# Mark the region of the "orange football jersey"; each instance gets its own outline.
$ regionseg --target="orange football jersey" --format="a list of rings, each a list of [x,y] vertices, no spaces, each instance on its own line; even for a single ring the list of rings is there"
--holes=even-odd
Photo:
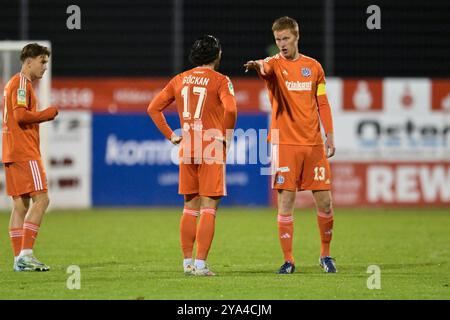
[[[7,83],[4,89],[2,133],[2,163],[18,162],[41,159],[40,146],[39,125],[38,123],[23,125],[19,125],[14,116],[14,110],[17,108],[25,108],[29,111],[37,112],[37,99],[32,85],[30,80],[20,73],[18,73]]]
[[[286,59],[279,54],[264,59],[264,68],[267,74],[261,76],[265,81],[269,92],[269,96],[272,106],[271,129],[270,135],[272,143],[279,144],[304,145],[319,145],[323,143],[320,127],[320,123],[318,97],[325,94],[325,77],[323,69],[319,62],[314,59],[301,54],[299,58],[293,61]],[[274,129],[279,129],[278,133],[279,141],[275,141],[275,134]]]
[[[182,143],[183,157],[206,158],[204,151],[212,142],[223,141],[227,127],[234,127],[234,118],[233,123],[226,124],[225,114],[228,107],[235,110],[236,106],[233,87],[229,78],[209,68],[203,67],[197,67],[181,73],[172,78],[168,84],[149,106],[149,114],[154,118],[156,111],[161,111],[174,101],[176,103],[181,125],[183,139]],[[172,132],[166,124],[155,118],[154,121],[169,140]],[[222,140],[216,140],[217,137]]]

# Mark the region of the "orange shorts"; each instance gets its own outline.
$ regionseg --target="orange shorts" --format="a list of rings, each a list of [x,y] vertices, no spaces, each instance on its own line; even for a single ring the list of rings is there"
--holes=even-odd
[[[326,157],[323,145],[308,146],[290,145],[272,145],[272,185],[273,189],[294,191],[309,190],[331,190],[331,173],[329,163]]]
[[[7,194],[10,196],[18,196],[27,195],[32,196],[39,193],[43,193],[48,191],[46,176],[42,161],[40,160],[33,160],[20,162],[6,163],[4,165],[5,169],[5,173]]]
[[[209,164],[204,162],[196,164],[194,159],[185,163],[180,158],[179,173],[179,194],[198,194],[201,196],[227,196],[226,185],[226,163],[218,163],[214,162]]]

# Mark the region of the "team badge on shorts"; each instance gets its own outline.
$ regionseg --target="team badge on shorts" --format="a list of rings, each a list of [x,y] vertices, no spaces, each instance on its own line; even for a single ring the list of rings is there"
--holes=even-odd
[[[279,174],[276,178],[276,183],[279,184],[283,184],[285,181],[284,177],[280,175]]]
[[[301,70],[302,75],[305,77],[309,77],[311,74],[311,70],[310,68],[302,67]]]

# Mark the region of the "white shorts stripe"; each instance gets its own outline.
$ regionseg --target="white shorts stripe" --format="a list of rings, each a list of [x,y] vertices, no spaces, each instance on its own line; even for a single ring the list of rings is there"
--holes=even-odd
[[[278,145],[274,144],[272,144],[271,155],[271,177],[272,175],[271,181],[271,185],[274,186],[275,180],[275,176],[277,172],[277,170],[279,166],[279,160],[278,149]]]
[[[34,161],[29,161],[30,167],[31,169],[34,182],[35,190],[38,190],[37,181],[35,173],[35,171],[34,167],[32,163]]]
[[[226,196],[227,196],[227,192],[226,177],[226,163],[224,163],[223,166],[223,195]]]
[[[40,173],[39,168],[37,161],[33,161],[34,166],[36,171],[37,180],[39,189],[36,190],[42,190],[43,188],[42,181]]]

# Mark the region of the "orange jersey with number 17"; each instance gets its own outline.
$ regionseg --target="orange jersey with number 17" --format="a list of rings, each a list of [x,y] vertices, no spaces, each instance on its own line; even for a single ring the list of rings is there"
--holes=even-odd
[[[183,157],[202,157],[204,149],[213,141],[220,141],[224,139],[227,126],[234,128],[234,118],[231,124],[226,124],[225,114],[226,112],[226,105],[231,105],[235,107],[235,102],[233,86],[229,78],[209,68],[201,67],[197,67],[181,73],[172,78],[171,80],[154,101],[150,104],[149,113],[153,113],[153,118],[156,111],[161,111],[175,101],[179,115],[183,139],[182,143],[183,153]],[[169,139],[172,132],[170,128],[156,118],[156,123],[164,135]],[[230,100],[232,103],[225,103]]]

